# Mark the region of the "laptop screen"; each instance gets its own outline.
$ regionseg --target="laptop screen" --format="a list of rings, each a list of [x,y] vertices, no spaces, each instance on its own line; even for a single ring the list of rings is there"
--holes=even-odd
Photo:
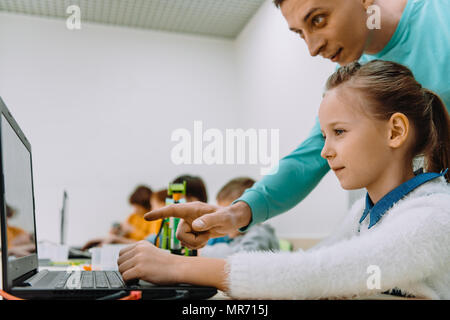
[[[8,121],[2,113],[1,118],[1,140],[2,150],[1,154],[2,158],[4,183],[4,199],[6,214],[6,238],[8,257],[8,261],[19,260],[36,252],[34,209],[31,158],[31,153],[25,146]]]

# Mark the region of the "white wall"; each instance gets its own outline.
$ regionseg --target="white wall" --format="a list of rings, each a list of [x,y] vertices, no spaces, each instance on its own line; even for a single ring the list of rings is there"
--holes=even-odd
[[[212,201],[219,187],[232,176],[240,174],[240,168],[229,166],[216,168],[209,166],[175,166],[170,160],[170,151],[174,144],[170,139],[172,131],[178,128],[192,129],[194,120],[202,120],[207,128],[213,127],[221,129],[234,128],[237,106],[232,41],[113,27],[84,23],[81,31],[68,31],[63,20],[52,20],[18,15],[0,14],[0,94],[32,144],[33,152],[38,239],[58,240],[59,213],[62,203],[62,194],[64,187],[69,193],[68,211],[69,217],[68,244],[81,244],[90,237],[106,234],[113,221],[122,220],[131,212],[126,200],[133,189],[139,183],[149,184],[155,190],[166,186],[169,181],[183,173],[199,174],[205,179]]]
[[[320,58],[311,58],[304,43],[290,32],[280,12],[267,0],[235,41],[122,28],[84,23],[81,31],[68,31],[63,21],[0,13],[0,94],[31,142],[33,147],[38,239],[58,240],[59,213],[64,188],[69,192],[69,220],[68,243],[78,245],[92,237],[105,234],[113,221],[122,220],[129,212],[127,197],[137,184],[144,183],[155,189],[166,187],[167,182],[179,174],[188,173],[201,175],[206,181],[211,203],[219,188],[231,178],[247,174],[259,180],[259,165],[189,165],[175,166],[169,157],[174,143],[169,140],[172,130],[185,127],[192,132],[194,120],[202,120],[206,128],[217,128],[224,131],[228,128],[280,129],[280,157],[288,154],[307,136],[314,123],[326,78],[334,69],[334,65]],[[347,197],[332,174],[328,174],[308,198],[291,211],[270,221],[276,228],[278,235],[286,237],[324,237],[335,227],[347,208]]]
[[[298,146],[308,135],[314,124],[326,80],[336,68],[334,64],[319,57],[311,58],[305,42],[290,30],[280,11],[273,5],[272,1],[267,0],[239,36],[235,42],[237,70],[239,79],[239,93],[245,116],[240,117],[242,125],[259,128],[280,128],[280,156],[285,156]],[[274,226],[280,236],[291,237],[323,237],[330,233],[345,213],[347,209],[347,193],[341,189],[337,180],[333,173],[328,173],[314,191],[296,207],[287,213],[270,220],[270,224]]]

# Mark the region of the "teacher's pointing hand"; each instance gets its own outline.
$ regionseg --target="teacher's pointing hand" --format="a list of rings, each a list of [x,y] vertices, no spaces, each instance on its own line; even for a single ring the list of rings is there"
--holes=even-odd
[[[251,208],[244,202],[240,201],[228,207],[221,207],[201,202],[194,202],[179,204],[174,204],[147,213],[144,217],[148,221],[171,217],[182,218],[178,226],[176,235],[182,245],[192,249],[198,249],[205,246],[209,239],[225,236],[231,232],[247,226],[251,221]]]

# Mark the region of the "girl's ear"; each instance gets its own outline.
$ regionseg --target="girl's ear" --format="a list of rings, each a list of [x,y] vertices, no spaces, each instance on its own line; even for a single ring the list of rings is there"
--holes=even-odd
[[[410,126],[408,118],[402,113],[395,113],[390,117],[388,124],[389,133],[388,138],[389,138],[388,145],[392,148],[399,148],[404,144],[408,137],[410,130]]]

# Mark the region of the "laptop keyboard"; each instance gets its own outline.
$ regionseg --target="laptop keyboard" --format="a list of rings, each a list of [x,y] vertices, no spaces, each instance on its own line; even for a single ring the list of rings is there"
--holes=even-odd
[[[120,273],[113,271],[76,271],[72,272],[63,272],[57,277],[56,282],[55,289],[99,289],[118,288],[122,288],[125,286],[121,277]]]

